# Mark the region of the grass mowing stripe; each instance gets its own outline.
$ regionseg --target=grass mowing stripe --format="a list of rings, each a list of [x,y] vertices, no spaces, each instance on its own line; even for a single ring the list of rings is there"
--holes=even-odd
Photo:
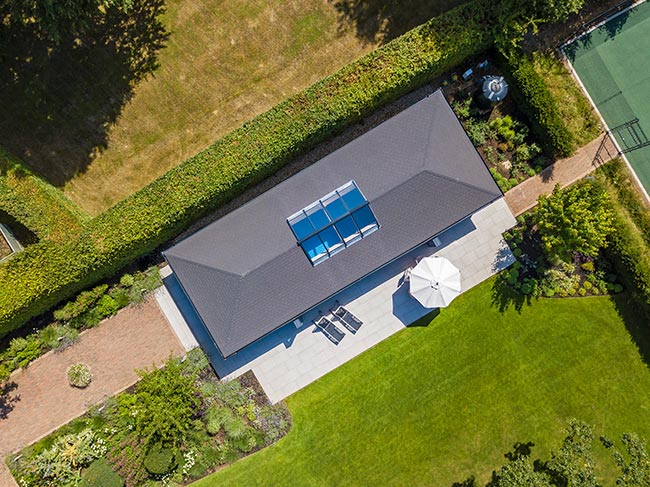
[[[290,397],[287,402],[295,420],[291,433],[279,443],[195,484],[199,487],[237,485],[290,485],[294,486],[365,485],[449,485],[473,475],[486,482],[493,468],[503,463],[503,455],[517,441],[534,441],[536,454],[544,455],[561,440],[566,421],[575,416],[592,423],[612,438],[630,429],[648,437],[650,430],[645,415],[650,407],[650,375],[616,310],[629,306],[623,298],[542,299],[518,312],[512,308],[502,313],[491,306],[493,279],[465,293],[425,327],[409,327]],[[614,472],[602,467],[598,473],[610,481]],[[602,465],[608,454],[599,448],[598,457]]]

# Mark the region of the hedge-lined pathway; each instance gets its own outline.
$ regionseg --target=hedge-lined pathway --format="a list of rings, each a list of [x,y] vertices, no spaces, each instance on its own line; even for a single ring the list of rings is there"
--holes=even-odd
[[[84,413],[90,406],[131,386],[138,378],[134,370],[160,364],[172,354],[181,356],[184,350],[160,310],[155,299],[150,299],[141,305],[127,307],[97,327],[83,333],[79,342],[61,353],[50,352],[31,364],[26,369],[15,372],[9,380],[17,386],[8,396],[20,399],[13,403],[14,409],[10,411],[5,419],[0,419],[0,486],[15,486],[16,484],[4,463],[5,456],[30,444]],[[69,386],[65,372],[69,364],[83,362],[91,367],[94,381],[85,389],[75,389]]]
[[[542,171],[537,175],[526,180],[508,191],[505,195],[506,202],[515,216],[523,213],[536,205],[539,196],[543,194],[551,194],[556,184],[565,187],[584,177],[596,169],[598,165],[594,161],[598,149],[603,141],[605,134],[601,134],[599,137],[577,150],[574,156],[559,160]],[[607,153],[615,154],[617,150],[609,137],[606,142],[608,151],[601,152],[603,159],[601,164],[611,159]]]

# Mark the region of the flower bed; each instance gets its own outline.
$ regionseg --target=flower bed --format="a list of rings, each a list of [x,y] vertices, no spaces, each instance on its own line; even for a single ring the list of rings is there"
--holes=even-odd
[[[199,349],[194,349],[184,360],[171,358],[164,368],[141,373],[141,381],[129,390],[113,398],[16,455],[9,456],[7,464],[22,487],[85,486],[98,485],[123,486],[183,484],[206,475],[221,465],[229,463],[273,443],[286,434],[290,426],[290,416],[284,404],[271,405],[252,372],[230,382],[220,382],[212,371],[205,356]]]
[[[480,113],[472,97],[462,92],[458,92],[452,96],[452,107],[463,125],[472,142],[479,152],[502,191],[505,192],[526,179],[538,173],[549,164],[549,160],[543,155],[541,149],[534,140],[524,119],[518,112],[512,100],[508,97],[501,105],[486,113]]]
[[[69,382],[71,386],[79,388],[84,388],[91,384],[92,378],[92,374],[90,368],[86,365],[82,363],[77,363],[72,365],[67,368],[66,373]]]
[[[509,269],[501,273],[501,277],[508,285],[525,295],[533,297],[571,297],[609,294],[623,292],[623,287],[609,259],[602,256],[595,258],[574,252],[572,261],[551,263],[542,251],[542,243],[531,213],[527,213],[524,217],[519,219],[519,224],[503,235],[518,260]]]
[[[102,320],[113,315],[120,309],[132,304],[137,304],[143,301],[148,293],[161,285],[158,268],[154,266],[144,271],[133,274],[124,274],[118,283],[112,285],[102,284],[82,293],[53,312],[54,322],[23,337],[12,338],[6,349],[0,352],[0,382],[7,378],[12,371],[21,367],[25,367],[31,362],[50,350],[61,351],[76,342],[79,336],[79,331],[94,327]]]

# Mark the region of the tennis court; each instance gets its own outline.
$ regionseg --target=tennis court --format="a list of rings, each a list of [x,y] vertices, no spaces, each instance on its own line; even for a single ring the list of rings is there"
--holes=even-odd
[[[635,149],[650,140],[650,2],[647,1],[615,17],[564,47],[564,51],[593,101],[624,151],[631,150],[625,154],[646,190],[650,193],[650,145]]]

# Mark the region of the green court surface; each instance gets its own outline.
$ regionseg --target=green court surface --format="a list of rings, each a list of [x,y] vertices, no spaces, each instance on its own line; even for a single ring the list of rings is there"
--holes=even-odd
[[[639,146],[639,142],[650,140],[650,2],[646,2],[610,20],[603,25],[579,38],[563,49],[585,87],[610,129],[614,128],[638,118],[638,123],[613,132],[622,148]],[[626,155],[646,190],[650,193],[650,145],[639,149],[630,151]]]

